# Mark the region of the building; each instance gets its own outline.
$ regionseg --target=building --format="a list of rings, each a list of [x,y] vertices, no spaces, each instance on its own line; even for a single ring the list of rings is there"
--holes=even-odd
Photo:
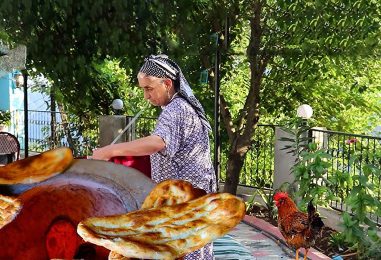
[[[20,136],[24,136],[24,129],[23,125],[19,125],[14,122],[18,122],[23,121],[23,119],[19,118],[14,118],[17,117],[22,116],[22,113],[16,113],[16,112],[24,109],[24,96],[22,84],[18,81],[22,79],[22,75],[19,71],[15,71],[11,73],[1,72],[0,70],[0,110],[6,111],[10,111],[12,115],[11,121],[11,125],[5,130]]]

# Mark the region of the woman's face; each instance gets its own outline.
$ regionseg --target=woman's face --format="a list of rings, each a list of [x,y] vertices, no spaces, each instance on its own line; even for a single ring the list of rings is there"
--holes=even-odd
[[[138,74],[138,78],[139,86],[143,89],[144,95],[144,99],[148,100],[152,105],[157,106],[166,106],[169,101],[168,93],[169,93],[171,86],[171,81],[167,79],[159,78],[148,76],[147,77],[144,73],[140,73]]]

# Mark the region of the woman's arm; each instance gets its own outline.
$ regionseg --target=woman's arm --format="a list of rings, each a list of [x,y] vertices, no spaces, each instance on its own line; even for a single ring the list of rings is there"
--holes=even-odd
[[[104,160],[108,160],[113,157],[118,156],[138,156],[149,155],[154,153],[160,151],[165,148],[165,144],[162,138],[156,135],[152,135],[147,137],[142,138],[129,142],[114,144],[109,145],[104,147],[93,150],[93,155],[90,157],[93,159]]]

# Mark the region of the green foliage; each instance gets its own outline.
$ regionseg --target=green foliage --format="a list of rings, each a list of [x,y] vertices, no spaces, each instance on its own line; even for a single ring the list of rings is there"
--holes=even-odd
[[[307,205],[308,201],[312,199],[319,202],[319,204],[327,206],[329,201],[335,198],[332,189],[331,191],[332,184],[328,178],[328,168],[330,167],[330,163],[326,161],[331,159],[331,155],[327,154],[325,150],[321,149],[317,149],[317,145],[314,143],[310,143],[308,146],[308,150],[300,153],[300,159],[298,163],[294,165],[292,169],[296,180],[298,181],[299,187],[297,194],[302,198],[301,205]]]
[[[69,115],[68,120],[69,122],[68,129],[64,129],[62,126],[58,129],[57,134],[57,139],[61,140],[67,136],[67,130],[69,130],[71,134],[72,148],[74,156],[80,156],[91,155],[94,148],[98,146],[99,142],[98,140],[99,136],[98,127],[98,118],[93,119],[89,122],[84,123],[81,119],[73,115]]]
[[[330,238],[329,239],[329,244],[337,250],[337,252],[341,252],[343,251],[343,247],[345,247],[349,244],[345,241],[345,234],[337,232],[333,234],[332,234]],[[350,245],[348,246],[353,246],[351,245]]]
[[[342,225],[344,228],[345,241],[353,245],[361,259],[372,259],[377,256],[379,256],[381,245],[381,238],[377,233],[378,229],[376,224],[370,216],[371,212],[375,216],[381,217],[381,203],[376,193],[374,192],[375,188],[371,179],[375,178],[379,179],[381,176],[381,170],[373,165],[367,164],[362,167],[362,173],[351,176],[355,185],[346,199],[346,203],[351,210],[352,214],[345,212],[343,215],[343,221]]]
[[[319,145],[314,142],[309,142],[311,138],[305,137],[309,127],[302,121],[297,119],[291,124],[292,128],[284,129],[292,136],[289,138],[283,138],[283,141],[291,142],[291,144],[284,147],[297,156],[293,171],[298,189],[296,196],[298,198],[302,198],[300,205],[304,205],[312,198],[321,205],[329,206],[328,202],[342,198],[346,198],[340,202],[345,203],[347,208],[342,216],[344,231],[341,236],[333,236],[330,243],[339,246],[344,243],[356,249],[358,256],[362,259],[372,259],[380,254],[381,238],[377,233],[378,229],[376,221],[376,217],[381,217],[381,203],[379,200],[381,189],[379,181],[381,177],[381,170],[379,166],[380,158],[379,153],[374,150],[369,153],[369,138],[367,143],[363,143],[354,138],[346,140],[343,147],[339,148],[342,152],[343,158],[334,158],[323,149],[318,149]],[[337,166],[341,160],[342,165],[335,170],[331,170],[331,164],[338,159]],[[357,145],[351,147],[352,142]],[[375,142],[372,147],[376,147]],[[345,165],[345,160],[349,161]]]
[[[267,211],[268,215],[266,216],[274,220],[277,215],[277,208],[274,203],[273,198],[276,192],[280,191],[287,192],[291,197],[295,194],[295,190],[291,184],[286,182],[281,185],[278,190],[266,189],[263,188],[263,187],[259,189],[255,189],[252,196],[250,200],[246,202],[246,211],[249,215],[253,208],[256,204],[260,204],[256,201],[258,195],[261,198]]]
[[[308,150],[308,144],[311,139],[308,135],[308,131],[312,128],[308,125],[307,121],[299,117],[294,117],[289,120],[285,126],[280,128],[290,136],[289,138],[285,137],[280,138],[279,140],[285,142],[284,146],[281,150],[288,150],[288,153],[292,153],[295,156],[297,156],[296,161],[297,162],[300,160],[299,155],[303,152]]]
[[[230,60],[224,64],[226,72],[224,79],[224,96],[228,100],[231,114],[235,120],[243,106],[250,86],[250,80],[262,79],[259,99],[261,123],[282,123],[292,116],[298,105],[302,103],[309,103],[314,109],[316,124],[338,131],[366,132],[376,124],[375,120],[380,114],[380,107],[378,101],[380,97],[379,52],[375,46],[379,46],[378,34],[380,26],[378,16],[380,9],[380,3],[359,1],[353,2],[331,2],[298,1],[291,4],[287,1],[266,1],[261,10],[257,38],[250,39],[250,23],[245,19],[253,14],[251,12],[257,1],[246,7],[240,20],[232,30],[241,33],[231,44],[231,49],[227,54]],[[254,41],[260,46],[255,61],[257,67],[263,66],[264,62],[268,62],[263,75],[252,75],[245,47],[249,46],[250,41]],[[321,7],[325,10],[323,15]]]
[[[199,77],[200,68],[199,49],[210,44],[208,37],[210,29],[200,24],[198,17],[207,18],[209,11],[214,9],[208,1],[178,1],[174,3],[156,1],[131,3],[124,1],[96,1],[82,0],[77,2],[69,1],[58,1],[42,2],[37,0],[21,1],[14,1],[6,0],[1,2],[0,26],[13,42],[26,44],[28,49],[28,69],[35,68],[37,73],[41,73],[50,80],[56,89],[56,94],[64,103],[68,112],[73,112],[80,117],[81,110],[87,113],[91,112],[100,114],[107,113],[109,108],[110,95],[116,97],[116,86],[112,80],[106,84],[99,68],[103,64],[109,60],[113,61],[118,60],[120,67],[124,68],[130,84],[136,82],[135,77],[137,70],[143,61],[143,57],[149,54],[164,52],[168,54],[182,65],[184,72],[193,80]],[[167,10],[177,10],[169,16]],[[118,71],[109,70],[109,72],[118,74]],[[197,21],[196,25],[190,21]],[[132,106],[128,108],[133,110]]]
[[[73,114],[81,120],[91,120],[98,115],[111,113],[109,105],[114,98],[130,98],[125,105],[132,112],[139,110],[141,103],[135,104],[135,91],[129,87],[127,91],[119,90],[124,84],[109,75],[119,74],[118,68],[104,64],[117,62],[120,68],[125,68],[128,84],[134,85],[136,72],[145,56],[152,53],[167,53],[178,62],[194,88],[211,119],[213,110],[213,74],[216,49],[221,51],[222,95],[227,102],[223,106],[224,135],[222,139],[233,155],[249,150],[256,125],[261,117],[261,123],[281,123],[289,117],[300,103],[308,103],[314,108],[317,122],[336,130],[358,130],[365,133],[380,116],[379,104],[381,80],[379,75],[380,25],[379,19],[380,5],[378,1],[279,1],[207,1],[203,0],[157,1],[122,1],[83,0],[77,1],[5,0],[0,3],[0,31],[4,40],[28,46],[28,71],[34,68],[48,78],[52,83],[57,100],[62,103],[66,112]],[[206,84],[196,84],[203,70],[208,70],[210,81]],[[224,29],[228,24],[230,29],[229,35],[224,35]],[[236,175],[237,179],[241,169],[227,175]],[[155,114],[154,109],[147,114]]]
[[[6,111],[0,110],[0,125],[5,125],[9,126],[11,121],[11,113],[8,111]]]
[[[274,194],[273,190],[257,189],[256,189],[253,194],[251,199],[247,202],[246,203],[246,212],[249,213],[251,212],[254,206],[254,205],[258,204],[255,200],[258,196],[261,198],[264,203],[265,208],[267,209],[268,216],[271,220],[275,218],[276,208],[273,202],[273,198]]]
[[[296,197],[299,198],[298,203],[301,207],[305,207],[311,199],[318,202],[321,205],[327,206],[329,201],[335,198],[331,188],[332,184],[328,177],[328,169],[331,165],[328,161],[333,157],[324,150],[326,149],[319,149],[317,144],[311,141],[313,140],[308,135],[311,128],[304,119],[299,118],[295,118],[290,121],[288,128],[286,127],[282,128],[285,132],[289,134],[289,138],[281,138],[280,141],[287,142],[282,149],[284,150],[288,150],[288,153],[292,153],[296,158],[295,164],[292,168],[292,172],[294,176],[297,187]]]
[[[304,102],[310,104],[314,109],[314,118],[317,125],[324,126],[332,130],[360,133],[369,133],[377,124],[377,118],[380,114],[380,107],[378,101],[380,98],[380,77],[378,73],[381,63],[376,59],[359,59],[353,62],[347,58],[325,58],[317,69],[315,73],[306,76],[303,82],[304,86],[302,89],[298,86],[295,90],[299,92],[305,100]],[[308,94],[305,90],[315,89]]]
[[[94,70],[92,73],[92,77],[96,83],[97,90],[91,90],[96,93],[90,94],[94,97],[92,99],[93,105],[90,107],[94,107],[96,103],[101,101],[97,95],[101,95],[104,103],[102,106],[108,108],[95,114],[112,114],[110,105],[113,99],[118,98],[122,99],[124,103],[124,113],[128,115],[134,115],[146,106],[146,100],[144,102],[142,90],[135,85],[133,80],[127,70],[121,66],[121,61],[117,59],[107,59],[100,63],[93,63]],[[153,109],[146,109],[144,115],[148,116],[153,114]]]

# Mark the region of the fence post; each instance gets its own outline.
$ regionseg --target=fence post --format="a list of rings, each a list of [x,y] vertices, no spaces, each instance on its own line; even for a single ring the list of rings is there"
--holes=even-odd
[[[136,139],[136,122],[132,124],[126,132],[126,141],[132,141]],[[130,124],[130,123],[133,119],[135,117],[131,116],[127,116],[126,119],[126,125]]]
[[[279,188],[283,183],[287,182],[291,184],[295,180],[291,170],[292,167],[295,163],[297,156],[292,154],[293,153],[288,153],[288,150],[282,150],[285,145],[291,145],[291,143],[286,141],[280,141],[279,139],[283,137],[288,138],[294,138],[290,134],[284,131],[279,127],[275,127],[275,137],[274,160],[274,176],[273,189],[275,190]]]
[[[328,147],[328,134],[321,131],[325,131],[328,129],[325,127],[314,127],[310,129],[311,135],[310,133],[313,142],[317,144],[319,149],[329,148]],[[313,130],[318,130],[316,131]]]
[[[125,127],[127,122],[126,121],[126,116],[122,115],[102,115],[99,119],[99,146],[102,147],[111,144],[111,143],[121,132]],[[125,142],[126,140],[126,134],[125,134],[121,136],[121,138],[115,143]]]

